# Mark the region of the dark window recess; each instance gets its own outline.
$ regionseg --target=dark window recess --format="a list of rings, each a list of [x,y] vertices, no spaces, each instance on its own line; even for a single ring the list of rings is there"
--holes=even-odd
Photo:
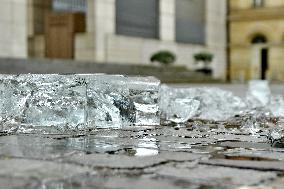
[[[256,35],[256,36],[252,38],[251,43],[254,44],[262,43],[266,43],[267,41],[266,37],[261,34],[260,34]]]
[[[254,6],[252,7],[258,8],[259,7],[263,7],[265,5],[265,1],[263,0],[253,0],[252,5]]]
[[[262,80],[266,79],[266,73],[268,69],[268,50],[267,48],[263,48],[262,50],[261,48],[261,78]]]
[[[176,41],[179,42],[186,43],[201,44],[205,44],[205,30],[206,26],[205,11],[205,0],[176,0]]]
[[[116,0],[116,33],[118,34],[132,36],[150,38],[158,38],[158,0]]]
[[[52,7],[54,11],[72,12],[86,12],[86,0],[53,0],[52,3]]]

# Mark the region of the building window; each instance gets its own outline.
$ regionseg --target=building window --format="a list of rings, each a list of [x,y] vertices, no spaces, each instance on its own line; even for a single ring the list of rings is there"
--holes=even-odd
[[[58,11],[71,12],[86,12],[86,0],[53,0],[52,7],[54,11]]]
[[[251,43],[254,44],[266,43],[267,41],[266,37],[264,35],[260,34],[256,35],[252,38]]]
[[[265,2],[263,1],[265,0],[253,0],[253,3],[252,4],[254,8],[263,7]]]
[[[185,43],[200,44],[205,44],[205,30],[206,26],[205,9],[205,0],[176,0],[176,8],[175,12],[176,16],[176,41],[179,42]]]
[[[158,20],[159,16],[158,5],[158,0],[116,0],[116,33],[118,34],[132,36],[150,38],[158,38]]]

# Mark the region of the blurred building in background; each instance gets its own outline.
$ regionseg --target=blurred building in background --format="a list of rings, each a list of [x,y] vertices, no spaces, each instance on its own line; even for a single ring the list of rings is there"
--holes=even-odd
[[[212,64],[214,76],[220,78],[224,78],[226,70],[226,0],[219,0],[215,1],[209,0],[0,0],[0,57],[31,57],[62,58],[107,63],[148,64],[151,55],[159,50],[169,50],[177,54],[177,65],[185,65],[190,68],[194,68],[193,54],[202,51],[208,51],[214,54],[214,60]]]
[[[229,0],[229,27],[230,67],[231,80],[263,79],[269,79],[279,81],[284,81],[284,68],[283,64],[284,56],[284,0]]]

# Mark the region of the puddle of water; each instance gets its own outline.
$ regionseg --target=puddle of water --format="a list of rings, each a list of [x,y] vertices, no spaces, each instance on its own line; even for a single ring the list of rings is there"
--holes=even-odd
[[[135,151],[136,151],[135,156],[153,156],[158,154],[160,152],[156,149],[141,148],[136,148]]]

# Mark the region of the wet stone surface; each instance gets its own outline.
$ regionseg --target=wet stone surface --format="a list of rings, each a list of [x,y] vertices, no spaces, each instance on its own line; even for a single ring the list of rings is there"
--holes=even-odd
[[[266,132],[260,132],[255,135],[250,135],[242,131],[237,127],[232,126],[234,122],[227,124],[215,122],[206,124],[199,121],[192,121],[183,126],[129,127],[118,129],[98,129],[90,131],[87,135],[72,136],[68,135],[45,135],[25,134],[9,135],[2,133],[0,137],[0,188],[16,189],[21,188],[47,189],[84,188],[105,188],[109,189],[128,188],[167,188],[181,189],[185,188],[204,189],[240,188],[244,186],[263,186],[263,188],[281,188],[284,183],[284,149],[272,147],[267,138]]]

